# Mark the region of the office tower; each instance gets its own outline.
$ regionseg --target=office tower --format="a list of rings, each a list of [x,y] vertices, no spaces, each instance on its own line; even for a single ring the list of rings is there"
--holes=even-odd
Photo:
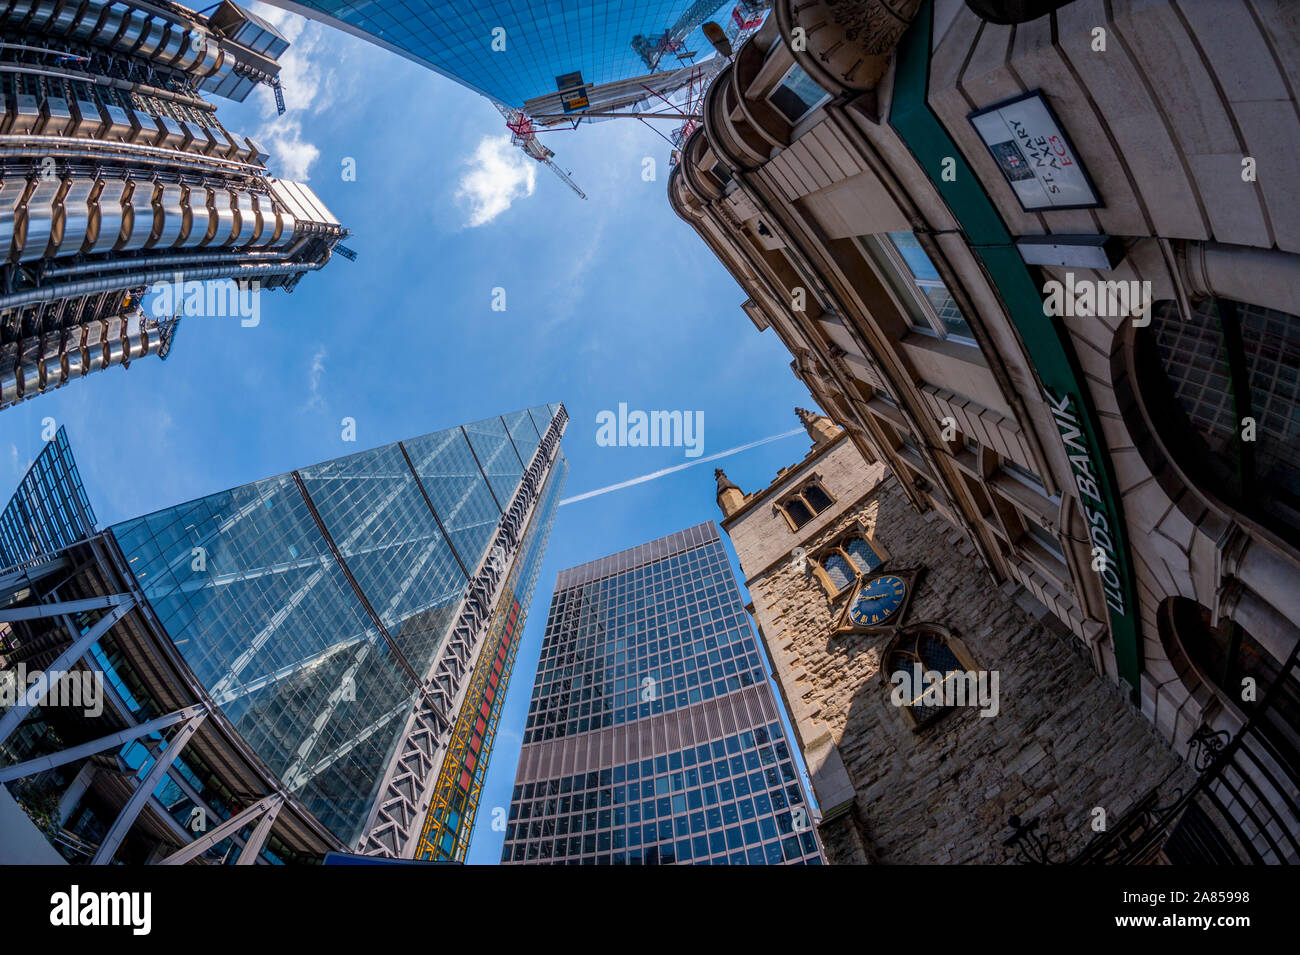
[[[169,2],[16,2],[0,5],[0,87],[5,101],[0,133],[0,249],[5,265],[0,293],[0,408],[98,371],[151,355],[167,357],[181,312],[217,319],[248,318],[261,289],[293,289],[304,273],[322,268],[345,231],[307,186],[274,178],[266,170],[267,154],[256,142],[224,127],[204,92],[242,101],[259,82],[278,88],[278,57],[288,44],[271,26],[227,1],[206,17]],[[184,302],[161,310],[143,305],[150,285],[183,283]],[[222,280],[199,292],[198,282]]]
[[[21,697],[0,719],[0,778],[66,857],[81,861],[304,861],[343,849],[383,857],[463,859],[514,654],[567,469],[559,444],[568,414],[555,403],[360,452],[181,504],[95,532],[62,438],[41,453],[19,504],[5,514],[4,542],[20,560],[0,575],[5,667],[92,674],[105,688],[102,715],[92,718],[58,700]],[[73,515],[48,532],[19,516],[57,512]],[[0,831],[25,822],[10,812]],[[32,504],[30,488],[52,499]]]
[[[719,74],[669,181],[669,200],[738,281],[747,318],[791,350],[792,369],[867,462],[884,462],[915,509],[948,521],[996,583],[1052,614],[1180,755],[1195,763],[1207,738],[1238,739],[1234,753],[1290,747],[1286,700],[1300,694],[1300,394],[1294,369],[1300,358],[1300,195],[1251,171],[1264,150],[1295,154],[1297,97],[1286,66],[1300,59],[1300,40],[1282,4],[1259,16],[1251,3],[1111,5],[942,0],[824,4],[774,0],[772,15]],[[1276,774],[1279,786],[1230,806],[1229,819],[1257,811],[1260,857],[1300,856],[1300,823],[1291,793],[1300,787],[1300,766],[1293,760]],[[1250,62],[1250,86],[1279,91],[1263,124],[1233,89]],[[1231,131],[1232,168],[1216,165],[1204,137],[1208,127]],[[1124,36],[1124,59],[1095,55],[1089,36]],[[858,15],[870,11],[890,26],[860,31]],[[1242,700],[1243,678],[1259,689],[1255,700]],[[1283,724],[1264,742],[1257,737],[1271,720]]]
[[[709,522],[559,573],[553,595],[516,776],[502,857],[506,863],[562,864],[775,863],[821,864],[815,824],[751,627],[715,525]]]
[[[687,44],[687,37],[715,11],[724,6],[725,0],[650,0],[638,4],[608,0],[522,0],[484,5],[465,5],[446,0],[416,0],[393,6],[351,3],[346,0],[272,0],[274,5],[331,25],[404,56],[506,106],[522,107],[526,101],[558,90],[599,85],[646,74],[658,68],[687,63],[691,49],[700,55],[710,51],[706,43]]]

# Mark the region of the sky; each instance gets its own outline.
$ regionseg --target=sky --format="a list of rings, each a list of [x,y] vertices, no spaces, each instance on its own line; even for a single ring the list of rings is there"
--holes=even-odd
[[[488,101],[447,79],[363,41],[260,4],[253,6],[293,42],[281,61],[287,113],[277,117],[270,90],[258,89],[243,105],[217,100],[221,122],[267,146],[272,174],[307,182],[352,235],[344,243],[359,254],[355,263],[338,256],[291,292],[262,293],[255,327],[234,318],[183,318],[170,355],[104,371],[0,413],[0,487],[14,487],[43,445],[49,423],[64,425],[100,527],[224,489],[371,447],[545,402],[563,401],[571,418],[563,444],[571,467],[565,498],[661,472],[665,475],[567,504],[557,514],[501,719],[469,854],[472,863],[496,863],[504,834],[491,829],[492,808],[508,804],[549,602],[558,571],[717,518],[713,468],[719,465],[746,492],[766,485],[811,446],[792,409],[816,405],[789,368],[790,356],[771,331],[759,334],[740,307],[746,296],[698,236],[674,214],[667,200],[668,145],[638,121],[616,120],[543,136],[589,199],[583,201],[548,170],[509,146],[502,118]],[[622,403],[630,410],[677,410],[704,415],[701,454],[687,458],[686,449],[606,446],[597,443],[597,417]],[[778,435],[785,436],[717,461],[711,455]],[[354,419],[356,442],[344,441],[344,418]],[[646,157],[654,159],[655,179],[645,180]]]

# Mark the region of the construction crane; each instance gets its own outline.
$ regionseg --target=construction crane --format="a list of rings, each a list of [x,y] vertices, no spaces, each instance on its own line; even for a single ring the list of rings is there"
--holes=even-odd
[[[671,162],[676,162],[680,146],[700,122],[704,95],[711,80],[731,59],[722,52],[726,45],[709,38],[720,53],[695,66],[692,62],[696,54],[683,48],[685,39],[707,21],[708,17],[726,3],[718,0],[696,0],[670,29],[653,41],[638,34],[631,43],[653,75],[613,81],[590,88],[584,86],[580,92],[589,108],[573,110],[565,99],[566,89],[529,100],[522,110],[494,103],[511,133],[513,143],[538,162],[544,163],[581,198],[588,198],[571,178],[553,162],[554,153],[538,141],[538,124],[545,128],[563,124],[570,129],[585,121],[622,117],[635,118],[650,126],[649,120],[682,120],[682,124],[670,138],[655,130],[673,149]],[[718,34],[724,33],[735,50],[762,25],[771,0],[739,0],[730,12],[725,29],[713,23],[712,28]],[[676,53],[678,62],[671,70],[659,72],[660,62],[668,52]]]
[[[684,49],[684,40],[723,4],[718,0],[698,0],[687,9],[673,26],[657,37],[635,36],[631,43],[632,47],[644,61],[651,72],[656,71],[662,58],[669,53],[675,53],[679,61],[692,59],[695,53]]]
[[[735,51],[764,23],[764,11],[758,3],[748,3],[743,0],[732,9],[726,28],[711,23],[704,26],[707,35],[711,27],[725,35],[725,44],[716,43],[719,55],[706,61],[694,70],[688,84],[684,88],[684,103],[679,109],[690,117],[670,135],[670,143],[673,148],[669,162],[674,166],[679,159],[681,147],[700,124],[703,111],[703,101],[711,80],[726,62],[723,56],[724,50]]]
[[[582,199],[587,199],[586,195],[567,173],[553,162],[554,152],[542,145],[538,139],[532,120],[521,111],[494,102],[495,106],[505,119],[507,127],[510,131],[512,144],[520,147],[526,155],[547,166]]]

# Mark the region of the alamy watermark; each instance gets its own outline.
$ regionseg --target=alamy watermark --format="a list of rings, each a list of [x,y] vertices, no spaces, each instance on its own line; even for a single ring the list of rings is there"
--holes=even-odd
[[[106,891],[82,890],[75,884],[66,892],[56,892],[50,897],[51,909],[49,919],[51,925],[57,927],[95,926],[100,927],[128,927],[135,936],[149,935],[151,930],[151,893],[147,891]]]
[[[703,453],[704,431],[704,411],[628,411],[627,403],[619,403],[617,411],[600,411],[596,416],[596,444],[603,447],[683,447],[687,458],[699,457]]]
[[[995,717],[999,710],[999,671],[970,671],[954,670],[946,673],[924,669],[920,663],[913,663],[911,670],[898,670],[889,678],[894,687],[890,700],[895,706],[958,707],[980,707],[980,717]]]
[[[1049,280],[1043,284],[1044,314],[1051,317],[1106,317],[1135,318],[1134,327],[1144,327],[1150,323],[1150,312],[1152,301],[1152,290],[1150,281],[1076,279],[1074,273],[1066,272],[1065,281]]]
[[[215,318],[238,317],[243,327],[255,327],[260,324],[261,284],[259,280],[225,279],[200,281],[186,280],[183,273],[174,274],[173,283],[154,286],[155,296],[150,307],[154,317],[160,319],[178,316]]]
[[[33,692],[41,707],[67,707],[82,710],[86,717],[99,717],[104,709],[104,690],[101,672],[93,670],[61,671],[27,670],[25,663],[19,663],[12,669],[0,672],[0,706],[12,707]]]

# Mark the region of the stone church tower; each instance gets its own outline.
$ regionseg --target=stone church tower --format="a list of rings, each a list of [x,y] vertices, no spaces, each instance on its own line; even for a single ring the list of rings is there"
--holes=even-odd
[[[806,456],[763,489],[746,494],[719,468],[716,497],[745,575],[754,615],[811,774],[822,816],[821,833],[829,861],[841,863],[982,863],[1010,861],[1023,846],[1018,831],[1047,845],[1053,862],[1072,858],[1159,788],[1186,785],[1192,775],[1149,725],[1049,623],[1055,620],[1025,592],[1009,593],[994,585],[960,533],[934,513],[919,514],[885,465],[866,461],[845,433],[823,415],[797,410],[814,443]],[[916,683],[889,680],[894,673],[908,674]],[[942,685],[924,678],[926,671],[944,676]]]

